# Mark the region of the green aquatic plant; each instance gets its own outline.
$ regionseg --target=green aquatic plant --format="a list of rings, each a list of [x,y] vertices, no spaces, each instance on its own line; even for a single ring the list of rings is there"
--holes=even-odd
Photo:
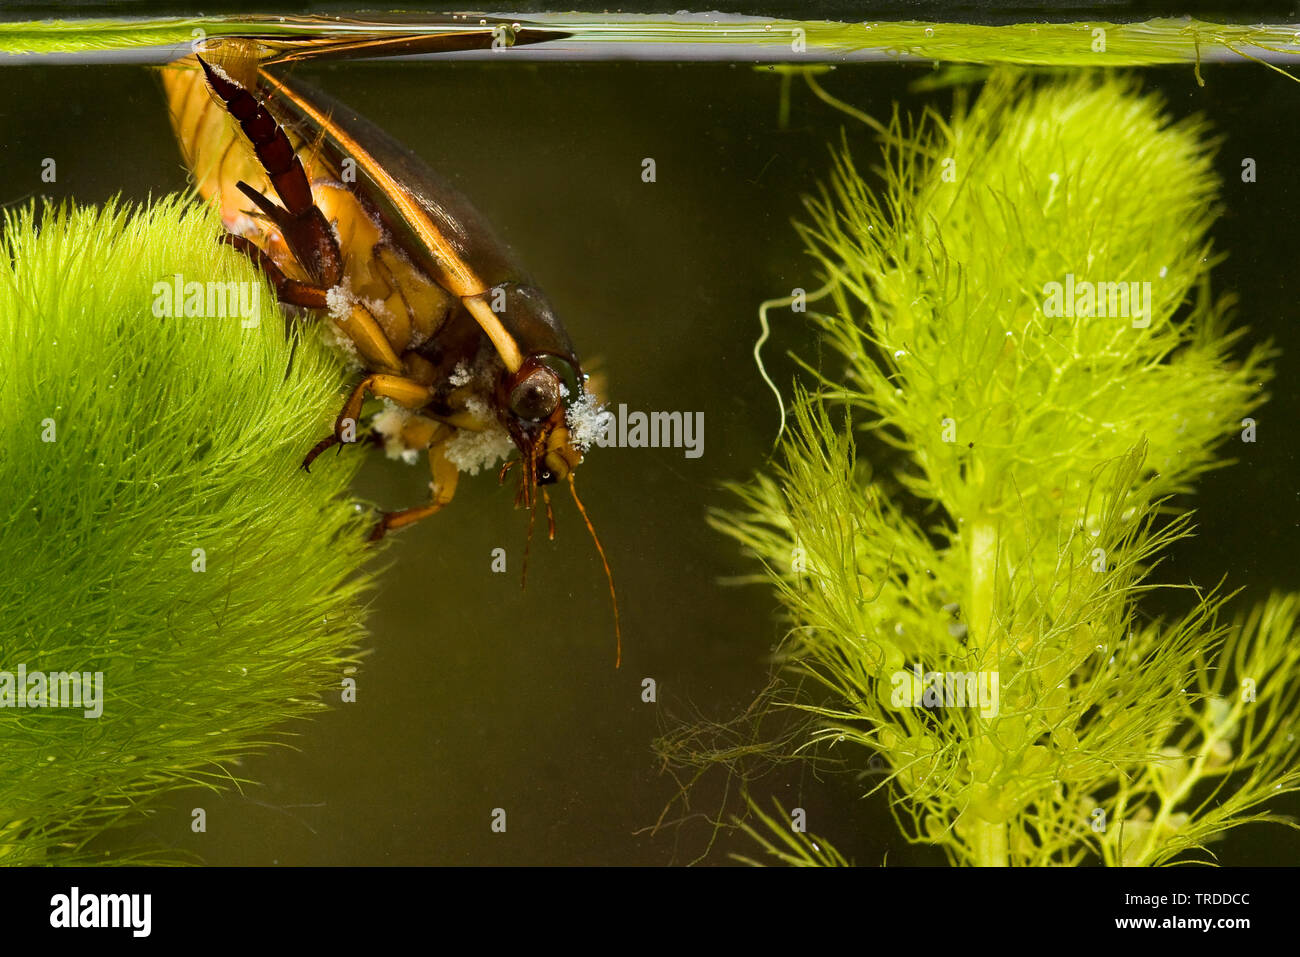
[[[742,506],[715,514],[714,523],[761,560],[790,620],[779,656],[788,687],[767,697],[766,710],[788,708],[808,719],[785,751],[828,751],[886,791],[907,839],[941,847],[954,864],[1156,864],[1193,859],[1227,829],[1273,818],[1267,803],[1300,787],[1296,628],[1300,596],[1278,595],[1231,619],[1221,590],[1159,585],[1159,555],[1193,530],[1181,497],[1204,471],[1226,464],[1225,443],[1252,440],[1270,369],[1268,345],[1247,346],[1229,325],[1231,299],[1211,293],[1208,230],[1218,210],[1212,143],[1202,120],[1170,121],[1158,99],[1114,74],[1043,83],[995,72],[974,102],[960,92],[954,114],[880,126],[885,153],[879,190],[870,187],[844,148],[799,230],[828,287],[828,306],[815,316],[830,363],[796,394],[779,464],[738,488]],[[765,844],[786,862],[829,863],[802,838]],[[699,736],[694,730],[663,742],[668,757],[700,765]],[[752,831],[790,829],[764,815]]]
[[[1293,25],[1219,23],[1185,17],[1122,23],[1095,20],[1072,23],[1037,22],[996,25],[910,21],[850,22],[721,17],[716,14],[654,15],[621,15],[614,19],[572,12],[536,14],[494,24],[518,23],[526,30],[562,34],[569,46],[611,50],[655,44],[671,44],[681,56],[690,56],[692,46],[733,47],[742,60],[757,52],[805,63],[854,57],[952,63],[1111,67],[1180,63],[1194,64],[1199,81],[1201,61],[1251,60],[1292,76],[1269,60],[1289,64],[1298,56]],[[365,18],[342,25],[326,17],[237,16],[19,21],[0,23],[0,53],[33,54],[126,51],[159,46],[181,47],[207,37],[250,35],[279,38],[328,36],[332,32],[352,38],[365,29]],[[368,23],[376,34],[419,31],[418,22],[376,14]],[[433,17],[423,30],[482,32],[480,22],[451,23]]]
[[[238,785],[236,761],[285,738],[284,722],[322,710],[355,665],[362,628],[366,520],[344,496],[357,456],[306,476],[297,469],[304,450],[327,431],[344,373],[329,349],[309,336],[292,349],[270,287],[242,256],[216,242],[222,227],[209,209],[170,198],[145,208],[27,209],[4,218],[0,289],[0,485],[6,516],[0,538],[0,864],[69,863],[105,859],[88,845],[108,828],[136,820],[154,798],[177,787]],[[56,685],[81,692],[80,707],[65,707]],[[188,808],[169,823],[178,833],[192,826]],[[230,294],[215,313],[211,290]],[[42,686],[33,674],[67,675]],[[71,688],[73,674],[86,676],[80,689]]]

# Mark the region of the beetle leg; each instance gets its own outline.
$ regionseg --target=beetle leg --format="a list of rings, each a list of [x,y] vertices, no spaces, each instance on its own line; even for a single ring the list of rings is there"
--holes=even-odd
[[[437,512],[452,500],[457,486],[459,469],[447,459],[444,449],[446,440],[454,434],[454,430],[449,429],[428,449],[428,456],[431,474],[431,501],[427,504],[392,512],[383,512],[379,522],[368,539],[373,542],[383,538],[387,532],[412,524]]]
[[[342,256],[332,230],[316,205],[304,168],[284,130],[262,103],[248,90],[222,71],[215,70],[201,57],[196,57],[204,72],[209,86],[224,104],[227,111],[240,125],[284,206],[279,206],[241,181],[236,185],[279,227],[296,258],[317,286],[331,289],[343,276]]]
[[[327,290],[288,277],[267,253],[246,237],[226,233],[220,240],[246,255],[271,281],[276,291],[278,302],[311,309],[327,309]]]
[[[345,403],[336,421],[333,435],[316,444],[305,457],[301,467],[306,471],[310,470],[310,464],[326,449],[343,441],[343,435],[349,421],[355,427],[367,394],[376,397],[387,398],[406,408],[417,409],[428,403],[433,393],[432,389],[410,379],[394,375],[376,374],[365,377],[355,388]]]
[[[401,376],[403,365],[392,344],[374,315],[364,303],[354,302],[348,315],[342,319],[334,318],[335,328],[352,342],[367,368],[395,377]]]
[[[307,454],[304,458],[300,466],[304,471],[310,473],[310,465],[317,457],[330,447],[340,444],[341,440],[337,435],[331,435],[317,443]]]
[[[408,409],[417,409],[428,403],[432,397],[433,390],[429,387],[401,376],[381,374],[374,374],[366,377],[355,388],[345,404],[336,426],[336,434],[340,433],[344,420],[350,419],[355,423],[367,395],[382,398],[387,398]]]

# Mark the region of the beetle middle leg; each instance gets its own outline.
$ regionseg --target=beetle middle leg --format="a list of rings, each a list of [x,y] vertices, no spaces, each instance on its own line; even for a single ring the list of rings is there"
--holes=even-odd
[[[302,464],[304,470],[309,471],[310,464],[326,449],[343,441],[343,435],[349,422],[355,427],[367,395],[388,399],[408,409],[419,409],[430,401],[434,391],[429,387],[407,377],[384,374],[374,374],[366,377],[357,385],[345,403],[336,421],[333,435],[321,441],[309,451]]]

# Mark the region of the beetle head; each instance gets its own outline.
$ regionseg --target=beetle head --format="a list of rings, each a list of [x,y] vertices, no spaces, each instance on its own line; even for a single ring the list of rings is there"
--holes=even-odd
[[[540,353],[528,356],[516,372],[503,377],[498,407],[506,428],[524,460],[526,470],[533,484],[548,485],[567,478],[582,460],[582,454],[572,441],[567,420],[568,406],[582,395],[582,379],[580,370],[566,359],[552,354]]]
[[[494,314],[523,359],[516,369],[503,371],[497,398],[498,414],[522,456],[529,484],[548,485],[567,478],[582,460],[582,454],[572,441],[567,420],[568,408],[583,396],[584,378],[578,359],[567,334],[546,298],[535,287],[511,282],[493,289],[502,299]]]

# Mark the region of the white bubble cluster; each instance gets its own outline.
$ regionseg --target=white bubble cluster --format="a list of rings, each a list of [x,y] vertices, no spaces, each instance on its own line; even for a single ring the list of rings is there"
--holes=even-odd
[[[612,414],[605,409],[602,403],[592,393],[584,393],[577,401],[568,406],[566,413],[566,421],[570,434],[570,441],[573,446],[584,453],[591,447],[605,430],[607,420]]]

